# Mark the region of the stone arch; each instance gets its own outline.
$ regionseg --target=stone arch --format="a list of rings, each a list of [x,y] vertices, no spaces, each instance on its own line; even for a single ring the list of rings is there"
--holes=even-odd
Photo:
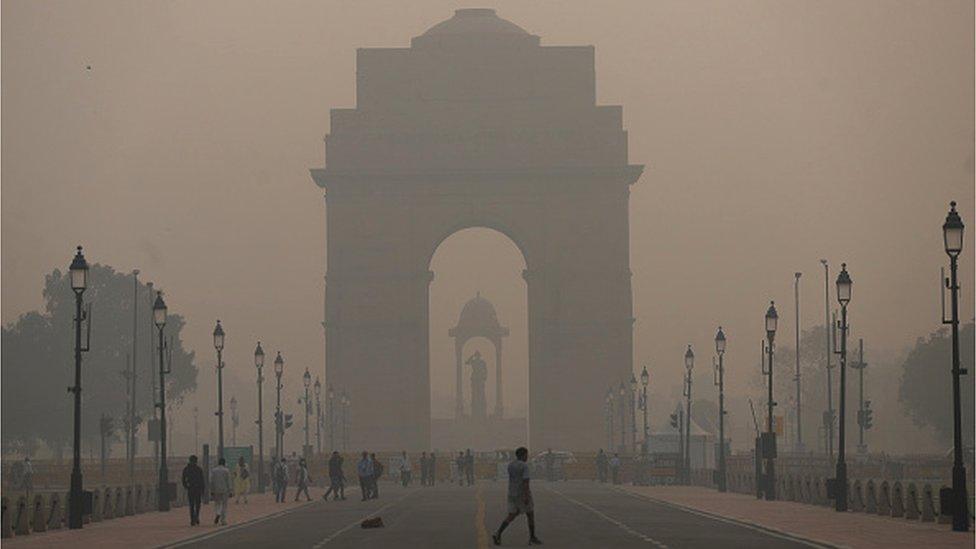
[[[865,503],[861,480],[854,480],[854,481],[849,494],[850,503],[851,503],[850,507],[852,511],[860,512],[864,511]]]
[[[909,520],[919,520],[921,515],[919,496],[917,487],[915,483],[911,481],[908,485],[906,493],[905,504],[905,518]]]
[[[866,484],[865,493],[865,500],[864,511],[871,514],[876,514],[878,510],[877,497],[877,489],[873,479],[869,479]]]
[[[891,497],[891,489],[887,480],[883,480],[879,485],[877,497],[877,514],[885,516],[889,516],[892,510]]]
[[[905,497],[903,488],[900,481],[896,481],[892,484],[891,497],[891,517],[900,518],[905,516]]]
[[[921,500],[921,522],[931,522],[935,521],[937,511],[935,497],[932,486],[927,483],[922,487]]]

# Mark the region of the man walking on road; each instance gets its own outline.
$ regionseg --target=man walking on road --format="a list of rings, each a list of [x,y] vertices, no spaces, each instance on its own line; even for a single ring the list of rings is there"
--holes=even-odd
[[[508,465],[508,471],[509,482],[507,499],[508,507],[508,514],[492,537],[496,546],[501,544],[501,535],[511,522],[521,513],[526,513],[530,534],[529,545],[539,545],[543,543],[535,536],[534,504],[529,484],[530,480],[529,465],[527,464],[528,450],[524,447],[520,447],[515,452],[517,458]]]
[[[298,502],[300,494],[304,493],[307,501],[311,501],[311,499],[308,491],[308,487],[311,482],[310,476],[306,462],[304,458],[300,459],[297,474],[297,488],[294,502]]]
[[[188,460],[188,463],[182,471],[181,483],[187,493],[188,504],[189,508],[191,526],[199,525],[199,517],[202,494],[205,488],[204,476],[202,470],[197,464],[198,459],[196,455],[191,455]]]
[[[607,483],[607,474],[608,462],[607,457],[602,448],[601,448],[598,453],[596,457],[595,464],[596,466],[598,479],[600,483]]]
[[[403,487],[407,487],[411,483],[412,469],[412,465],[406,452],[402,450],[399,466],[401,482]],[[423,468],[423,461],[422,466]]]
[[[370,459],[372,464],[373,470],[372,480],[370,488],[371,490],[371,499],[378,499],[379,495],[378,484],[379,479],[381,478],[384,471],[384,467],[380,461],[376,457],[376,453],[370,453]]]
[[[357,473],[360,485],[362,497],[362,501],[365,501],[371,497],[371,487],[374,471],[373,463],[372,463],[367,452],[363,450],[361,459],[357,464]]]
[[[286,499],[286,492],[288,481],[288,470],[286,458],[282,458],[278,461],[276,461],[273,473],[273,478],[276,498],[276,502],[284,503]]]
[[[222,525],[227,525],[227,511],[229,498],[232,494],[231,474],[229,470],[226,466],[226,461],[222,456],[218,462],[218,466],[210,471],[210,489],[214,505],[215,516],[214,520],[214,524],[220,523]]]
[[[467,480],[468,486],[473,486],[474,482],[474,470],[475,466],[474,457],[472,454],[470,449],[467,449],[464,458],[465,472]]]
[[[619,484],[619,472],[621,464],[621,461],[618,454],[614,452],[614,456],[611,458],[609,463],[611,472],[612,482],[613,485]]]
[[[344,475],[342,469],[343,459],[337,451],[333,451],[332,455],[328,463],[329,471],[330,485],[323,496],[323,500],[327,499],[331,492],[334,500],[345,500],[344,491]]]

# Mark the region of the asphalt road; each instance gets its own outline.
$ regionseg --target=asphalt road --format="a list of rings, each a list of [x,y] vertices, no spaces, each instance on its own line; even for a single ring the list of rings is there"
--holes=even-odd
[[[242,525],[233,525],[179,546],[191,548],[220,548],[271,547],[331,549],[348,548],[477,548],[493,547],[491,534],[505,515],[505,483],[484,481],[471,488],[444,484],[433,488],[407,488],[381,483],[381,499],[361,503],[357,491],[347,491],[348,501],[320,501],[284,514]],[[551,483],[533,481],[538,535],[547,547],[574,548],[796,548],[818,546],[655,502],[591,482],[577,481]],[[502,546],[517,547],[527,546],[528,530],[524,517],[519,517],[505,532]],[[385,528],[363,530],[359,525],[363,519],[375,515],[382,517]]]

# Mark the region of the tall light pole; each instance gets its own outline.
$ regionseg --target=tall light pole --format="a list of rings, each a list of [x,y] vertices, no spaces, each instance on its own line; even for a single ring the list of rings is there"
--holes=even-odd
[[[608,451],[612,452],[614,448],[613,440],[614,432],[613,420],[614,416],[613,405],[614,395],[612,387],[607,389],[605,400],[606,404],[607,420],[608,447]]]
[[[772,300],[765,316],[765,326],[767,337],[768,369],[766,373],[768,377],[768,385],[767,406],[768,412],[767,423],[766,442],[763,446],[763,452],[766,458],[765,495],[766,500],[776,500],[775,458],[776,454],[776,437],[774,427],[774,416],[773,411],[776,404],[773,398],[774,340],[778,322],[778,315]]]
[[[865,429],[870,428],[869,415],[865,410],[870,407],[870,401],[864,401],[864,370],[867,365],[864,361],[863,348],[863,338],[859,338],[859,349],[857,362],[851,364],[851,367],[858,370],[859,386],[857,422],[859,429],[859,438],[857,448],[858,454],[867,454],[867,447],[864,440]]]
[[[275,460],[280,460],[283,456],[283,421],[280,404],[281,404],[281,393],[282,385],[281,381],[284,363],[279,350],[274,362],[274,370],[276,378],[276,401],[275,424],[276,435],[275,450]]]
[[[646,366],[644,366],[641,375],[641,382],[642,390],[639,403],[643,416],[643,435],[642,454],[646,456],[649,449],[648,444],[649,433],[648,428],[648,415],[649,405],[647,388],[649,383],[649,375]]]
[[[835,508],[838,512],[847,511],[848,506],[847,495],[847,476],[845,439],[846,429],[846,373],[847,351],[847,308],[852,296],[852,281],[846,269],[846,263],[842,263],[842,268],[837,278],[836,285],[837,299],[841,306],[840,337],[839,365],[840,369],[839,392],[839,423],[836,471]]]
[[[153,331],[156,327],[155,322],[155,312],[151,310],[155,303],[155,294],[153,282],[149,281],[147,286],[149,297],[151,314],[149,316],[150,324],[148,342],[149,346],[148,361],[150,365],[151,395],[154,402],[152,408],[152,418],[154,422],[158,421],[158,405],[155,401],[157,390],[157,378],[158,374],[153,356],[155,350],[155,346],[152,335]],[[157,436],[153,442],[153,454],[154,466],[158,471],[159,463],[159,437]]]
[[[69,529],[82,529],[83,521],[83,480],[80,462],[81,458],[81,359],[82,353],[88,351],[88,343],[82,346],[82,322],[88,320],[88,316],[83,310],[83,294],[87,287],[87,279],[89,267],[82,251],[82,247],[78,245],[76,253],[69,267],[71,287],[75,294],[75,377],[75,384],[69,390],[74,396],[73,447],[73,464],[70,480],[69,509]],[[90,339],[90,323],[88,333]]]
[[[346,390],[343,390],[340,399],[340,403],[343,410],[342,417],[342,446],[343,450],[346,450],[349,443],[349,430],[350,426],[349,411],[351,400]]]
[[[258,426],[258,447],[259,452],[258,467],[258,489],[259,493],[264,493],[265,489],[265,485],[263,449],[263,368],[265,355],[259,341],[254,352],[254,363],[257,370],[258,415],[256,422]]]
[[[334,411],[334,403],[336,395],[331,383],[328,385],[327,396],[327,400],[329,423],[329,451],[335,451],[337,447],[335,443],[335,437],[336,421]]]
[[[623,381],[621,381],[618,390],[618,394],[620,403],[619,407],[620,415],[620,445],[619,447],[621,452],[626,452],[626,420],[625,422],[626,407],[624,398],[626,394],[626,389]]]
[[[802,453],[804,449],[802,433],[801,394],[800,344],[800,320],[799,285],[802,272],[795,272],[794,288],[795,306],[795,387],[796,391],[795,408],[795,417],[796,433],[795,450]]]
[[[692,373],[694,365],[694,355],[690,343],[684,356],[684,363],[686,368],[684,397],[686,397],[686,405],[685,434],[684,441],[685,445],[684,454],[684,469],[685,483],[690,484],[691,478],[690,472],[691,468],[690,451],[690,435],[692,396]]]
[[[316,453],[321,455],[321,427],[322,419],[320,399],[322,385],[317,375],[314,384],[315,403],[316,411]]]
[[[133,303],[133,345],[131,367],[130,374],[128,380],[130,383],[130,396],[128,420],[129,430],[127,434],[129,438],[128,443],[130,450],[127,457],[128,458],[129,478],[130,485],[134,485],[134,471],[136,448],[136,427],[135,423],[136,409],[137,370],[138,350],[138,315],[139,287],[138,276],[140,272],[138,269],[133,269],[134,286]]]
[[[631,447],[635,455],[637,454],[636,421],[637,380],[633,373],[632,374],[630,381],[629,405],[631,414]]]
[[[716,352],[718,356],[718,363],[715,372],[715,382],[719,389],[719,447],[718,470],[718,488],[719,492],[726,492],[726,455],[724,431],[724,418],[726,413],[724,406],[724,354],[726,347],[726,337],[720,325],[715,338],[715,342]]]
[[[166,444],[167,444],[166,418],[165,377],[167,370],[164,358],[165,343],[164,336],[164,328],[167,317],[167,307],[159,291],[157,292],[153,308],[153,315],[154,323],[158,330],[159,338],[158,352],[159,356],[159,401],[157,405],[159,409],[159,434],[160,444],[158,485],[158,511],[170,511]]]
[[[833,447],[835,416],[833,405],[832,392],[832,372],[833,366],[831,362],[832,353],[831,342],[832,324],[830,320],[829,293],[829,266],[826,259],[821,259],[820,261],[824,268],[825,308],[825,357],[827,387],[827,409],[824,414],[823,421],[825,433],[827,454],[832,458],[834,454]]]
[[[307,459],[309,458],[310,450],[309,438],[310,434],[309,420],[310,412],[309,390],[311,385],[311,376],[307,367],[303,375],[303,384],[305,393],[304,398],[305,423],[304,428],[304,439],[303,456]]]
[[[215,415],[218,417],[218,459],[224,457],[224,432],[222,388],[222,372],[223,368],[222,355],[222,351],[224,347],[224,332],[221,325],[220,320],[217,320],[213,333],[213,342],[217,355],[218,403],[218,408]]]
[[[951,295],[951,317],[947,319],[943,318],[943,323],[951,325],[952,343],[953,418],[953,435],[954,439],[952,483],[953,511],[953,531],[968,531],[969,525],[968,500],[966,482],[966,474],[963,458],[960,384],[960,377],[968,372],[960,367],[958,295],[960,287],[957,279],[958,259],[963,247],[964,225],[956,209],[956,203],[952,201],[943,228],[944,244],[946,252],[950,259],[950,279],[946,281]]]
[[[236,447],[236,430],[239,423],[239,418],[236,397],[231,397],[230,404],[231,413],[232,429],[232,446]]]

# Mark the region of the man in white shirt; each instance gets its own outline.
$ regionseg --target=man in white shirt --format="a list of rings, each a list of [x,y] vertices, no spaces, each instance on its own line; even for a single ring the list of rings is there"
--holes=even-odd
[[[226,525],[228,500],[232,493],[231,473],[227,467],[225,459],[221,457],[218,462],[218,465],[210,471],[210,485],[211,495],[214,502],[214,509],[215,513],[214,524]]]
[[[407,487],[411,481],[412,473],[412,465],[410,460],[405,451],[403,451],[401,457],[399,465],[401,482],[403,487]]]
[[[515,451],[516,457],[508,466],[509,483],[508,488],[508,514],[492,537],[495,545],[501,545],[501,534],[520,513],[526,513],[530,534],[529,545],[539,545],[543,543],[535,536],[534,504],[529,485],[530,477],[529,466],[527,462],[528,450],[524,447],[520,447]]]

